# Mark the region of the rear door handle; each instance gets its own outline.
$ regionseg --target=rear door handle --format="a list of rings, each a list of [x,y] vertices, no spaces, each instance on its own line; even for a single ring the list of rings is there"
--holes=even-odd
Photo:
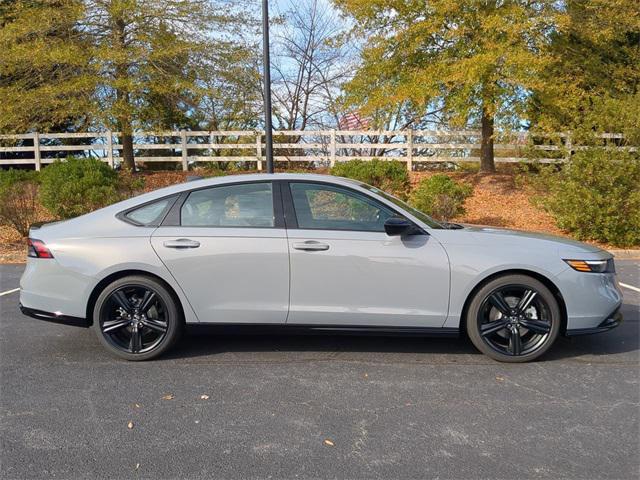
[[[330,248],[328,244],[323,243],[315,241],[306,241],[304,242],[299,242],[293,243],[293,248],[298,250],[309,251],[325,251]]]
[[[200,246],[200,242],[194,240],[181,238],[181,239],[164,241],[163,243],[164,247],[169,248],[180,249],[193,248],[197,248]]]

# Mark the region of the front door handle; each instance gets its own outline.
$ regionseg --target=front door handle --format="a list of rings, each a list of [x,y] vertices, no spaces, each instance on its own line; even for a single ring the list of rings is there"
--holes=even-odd
[[[164,247],[169,248],[180,249],[193,248],[197,248],[200,246],[200,242],[194,240],[181,238],[176,240],[168,240],[163,243]]]
[[[299,242],[293,243],[293,248],[297,250],[310,251],[325,251],[330,248],[328,244],[323,243],[315,241],[306,241],[304,242]]]

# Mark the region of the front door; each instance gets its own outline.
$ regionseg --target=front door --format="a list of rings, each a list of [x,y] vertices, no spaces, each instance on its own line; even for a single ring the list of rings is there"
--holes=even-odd
[[[291,275],[290,309],[287,324],[301,324],[349,326],[442,327],[447,316],[449,293],[449,264],[445,251],[438,241],[426,233],[402,237],[386,235],[383,225],[387,218],[398,215],[392,209],[365,194],[346,187],[318,182],[291,181],[288,185],[290,195],[285,195],[285,199],[294,209],[288,208],[287,220]],[[295,221],[290,221],[290,216],[295,216]]]
[[[224,323],[259,323],[282,324],[286,321],[289,297],[289,257],[285,229],[276,222],[272,182],[254,182],[209,187],[192,191],[180,207],[179,226],[160,226],[151,237],[153,248],[180,285],[201,322]]]

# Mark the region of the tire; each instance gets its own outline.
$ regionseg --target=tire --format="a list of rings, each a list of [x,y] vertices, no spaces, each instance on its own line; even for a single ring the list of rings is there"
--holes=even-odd
[[[150,277],[139,275],[133,275],[118,279],[106,286],[97,298],[93,311],[93,328],[103,346],[111,353],[126,360],[137,361],[149,360],[158,357],[172,347],[179,338],[182,331],[183,321],[175,297],[163,283]]]
[[[465,320],[468,336],[477,349],[493,359],[501,362],[520,363],[535,360],[548,351],[558,337],[562,320],[558,302],[553,294],[543,283],[529,276],[517,274],[508,274],[493,279],[481,287],[474,295],[469,305]]]

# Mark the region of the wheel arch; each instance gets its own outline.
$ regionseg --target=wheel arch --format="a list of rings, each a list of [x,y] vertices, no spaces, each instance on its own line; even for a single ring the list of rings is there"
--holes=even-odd
[[[121,278],[134,275],[150,277],[159,282],[169,291],[176,303],[180,316],[182,322],[185,323],[185,311],[180,297],[175,290],[169,283],[159,276],[153,273],[144,270],[134,269],[128,269],[111,273],[97,283],[88,298],[86,313],[86,317],[89,325],[93,325],[93,310],[98,297],[107,285]]]
[[[481,279],[470,291],[466,298],[461,312],[460,323],[460,333],[466,336],[467,332],[466,318],[468,309],[471,302],[477,291],[489,282],[499,277],[507,275],[517,274],[529,276],[541,282],[551,291],[558,302],[561,314],[561,321],[560,332],[562,336],[566,333],[567,319],[567,311],[564,299],[560,290],[554,282],[546,276],[534,271],[526,269],[508,269],[495,272]]]

